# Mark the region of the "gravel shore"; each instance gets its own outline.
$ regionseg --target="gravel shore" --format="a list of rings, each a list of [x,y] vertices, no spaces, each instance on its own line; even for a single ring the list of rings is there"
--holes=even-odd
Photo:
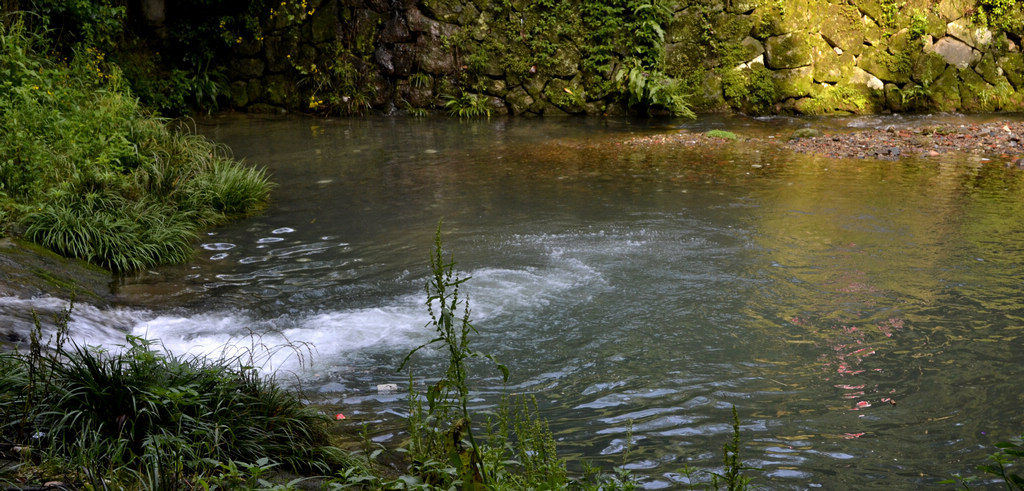
[[[906,157],[937,157],[949,154],[968,154],[996,162],[1002,162],[1008,167],[1024,168],[1024,122],[1012,121],[996,121],[983,123],[957,124],[931,124],[907,125],[825,132],[810,128],[791,129],[773,136],[747,137],[740,133],[736,134],[737,142],[743,144],[776,146],[798,152],[816,154],[833,158],[871,159],[894,160]],[[729,139],[702,132],[683,130],[675,133],[634,138],[627,143],[634,145],[667,144],[679,144],[687,146],[720,146]]]

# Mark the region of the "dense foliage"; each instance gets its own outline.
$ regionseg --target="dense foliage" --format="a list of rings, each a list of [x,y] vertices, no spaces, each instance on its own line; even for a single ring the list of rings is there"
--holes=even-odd
[[[198,230],[256,210],[266,200],[270,186],[263,171],[241,165],[230,158],[226,149],[147,113],[125,85],[119,67],[107,63],[104,51],[80,43],[69,59],[55,60],[43,56],[51,47],[42,37],[27,31],[20,20],[0,29],[0,226],[9,231],[20,231],[32,240],[66,256],[81,258],[116,271],[130,271],[165,263],[182,262],[192,257],[192,241]]]

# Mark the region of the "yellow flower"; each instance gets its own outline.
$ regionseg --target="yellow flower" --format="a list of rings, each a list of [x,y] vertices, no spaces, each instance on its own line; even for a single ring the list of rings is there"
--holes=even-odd
[[[238,37],[236,40],[237,45],[238,44],[242,43],[243,39],[242,37]]]

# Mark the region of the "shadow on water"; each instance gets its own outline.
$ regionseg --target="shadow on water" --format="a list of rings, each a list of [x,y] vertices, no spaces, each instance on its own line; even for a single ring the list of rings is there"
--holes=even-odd
[[[444,218],[445,241],[464,275],[479,335],[476,350],[493,353],[512,370],[511,391],[535,393],[570,465],[578,470],[583,460],[606,465],[626,463],[648,488],[677,487],[685,465],[714,470],[720,463],[720,449],[731,433],[731,405],[740,409],[744,461],[763,470],[758,482],[773,489],[892,489],[931,484],[981,463],[994,442],[1019,433],[1021,320],[1018,292],[1024,280],[1024,181],[1018,171],[954,160],[836,161],[724,141],[718,148],[636,144],[636,138],[678,131],[679,126],[609,120],[496,120],[462,123],[449,120],[364,119],[331,121],[229,116],[200,122],[200,129],[255,165],[267,166],[280,187],[265,214],[212,231],[202,240],[195,263],[152,271],[126,280],[117,293],[133,311],[132,333],[157,338],[174,351],[214,351],[227,344],[300,342],[313,350],[311,367],[284,356],[273,365],[296,373],[303,386],[356,421],[370,422],[379,441],[400,442],[405,394],[377,393],[376,384],[407,382],[395,369],[408,350],[429,339],[423,293],[429,249],[438,220]],[[809,120],[722,117],[682,125],[691,130],[718,128],[759,137],[806,125]],[[502,388],[499,375],[483,365],[475,384],[480,408],[490,406]],[[914,123],[897,117],[827,121],[842,128]],[[430,353],[417,364],[419,382],[445,360]]]

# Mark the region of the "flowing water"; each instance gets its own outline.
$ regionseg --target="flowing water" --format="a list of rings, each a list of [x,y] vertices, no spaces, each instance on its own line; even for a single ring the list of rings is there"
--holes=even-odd
[[[278,186],[266,213],[211,231],[201,239],[196,262],[125,278],[118,291],[125,305],[109,312],[83,307],[71,328],[81,338],[110,345],[126,332],[158,340],[174,352],[250,353],[353,421],[368,422],[375,441],[400,444],[407,405],[404,392],[379,392],[376,385],[409,381],[395,369],[409,350],[430,339],[424,291],[433,236],[442,218],[445,249],[454,254],[480,335],[473,340],[476,350],[492,354],[511,369],[510,392],[535,394],[572,470],[584,461],[607,467],[624,464],[648,488],[680,487],[685,465],[710,472],[720,468],[721,446],[731,438],[733,405],[741,416],[741,457],[760,486],[771,489],[905,489],[935,484],[956,472],[972,474],[997,442],[1022,433],[1021,410],[1024,261],[1024,179],[1021,172],[973,157],[941,160],[838,161],[724,142],[721,148],[696,150],[674,144],[631,145],[630,138],[676,131],[639,122],[589,119],[459,121],[370,118],[332,121],[227,116],[198,123],[200,131],[231,146],[236,156],[268,169]],[[695,129],[722,128],[753,136],[784,135],[805,121],[721,118],[691,124]],[[498,370],[483,362],[472,373],[478,408],[494,405],[503,389]],[[436,376],[446,360],[439,352],[425,351],[413,359],[417,384]],[[907,123],[902,118],[817,121],[834,129]],[[24,305],[6,298],[1,312],[24,310]]]

